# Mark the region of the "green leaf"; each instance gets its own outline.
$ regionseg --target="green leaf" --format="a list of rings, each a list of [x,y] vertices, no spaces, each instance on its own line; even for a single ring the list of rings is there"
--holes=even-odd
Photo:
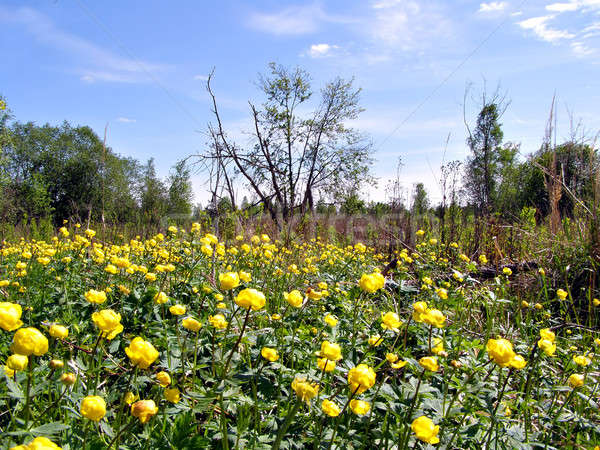
[[[16,383],[12,378],[8,377],[6,377],[6,383],[9,390],[9,393],[10,397],[20,400],[24,400],[25,396],[24,397],[24,393],[19,384]]]
[[[69,428],[70,427],[59,422],[52,422],[37,427],[30,430],[31,433],[36,436],[43,436],[54,435],[59,433]]]

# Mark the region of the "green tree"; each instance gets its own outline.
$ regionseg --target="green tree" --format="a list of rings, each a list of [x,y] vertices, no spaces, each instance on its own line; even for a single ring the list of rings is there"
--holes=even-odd
[[[168,208],[169,214],[177,214],[190,215],[192,211],[193,193],[190,170],[183,159],[175,165],[172,172],[169,177],[168,182],[169,186],[168,191]]]
[[[467,144],[471,152],[465,166],[465,186],[470,201],[475,207],[479,214],[488,215],[494,208],[500,172],[501,146],[504,135],[499,121],[507,106],[503,98],[499,96],[497,91],[491,98],[487,97],[485,91],[482,95],[481,108],[477,118],[475,126],[472,131],[465,117],[465,123],[468,133]]]
[[[352,82],[338,78],[326,84],[320,92],[320,99],[315,103],[309,103],[313,96],[309,75],[300,68],[291,69],[271,63],[268,75],[260,76],[258,85],[266,100],[260,108],[250,102],[250,109],[253,125],[251,132],[252,142],[249,146],[241,146],[229,139],[223,127],[216,100],[211,88],[209,76],[207,87],[212,98],[216,124],[208,128],[214,142],[208,152],[199,156],[202,160],[212,162],[212,173],[220,173],[214,167],[231,174],[237,171],[274,220],[279,223],[279,211],[284,220],[291,218],[296,210],[313,211],[316,193],[335,197],[371,180],[369,173],[371,144],[357,131],[346,126],[347,122],[358,117],[361,110],[359,103],[360,89],[355,89]],[[227,185],[230,177],[222,178]]]
[[[145,222],[157,225],[168,211],[168,191],[164,184],[157,176],[154,162],[154,158],[150,158],[142,170],[142,178],[140,198],[141,202],[141,213]]]
[[[422,215],[428,211],[430,204],[428,197],[428,195],[423,183],[419,182],[414,185],[414,189],[412,199],[412,206],[411,210],[413,214]]]

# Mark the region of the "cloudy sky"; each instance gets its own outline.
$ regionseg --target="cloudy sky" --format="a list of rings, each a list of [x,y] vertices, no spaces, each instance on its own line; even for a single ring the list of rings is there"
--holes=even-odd
[[[354,77],[356,86],[362,88],[361,104],[366,110],[352,125],[372,139],[379,187],[365,194],[370,199],[383,199],[386,181],[395,174],[399,156],[404,163],[400,177],[407,188],[419,180],[425,183],[433,199],[440,197],[436,183],[441,163],[467,156],[462,104],[466,85],[472,85],[473,94],[499,86],[511,102],[502,120],[506,141],[520,142],[522,155],[539,148],[554,92],[558,101],[558,141],[570,134],[569,116],[582,121],[589,136],[600,129],[600,0],[574,0],[555,2],[532,0],[480,2],[463,0],[446,1],[360,0],[303,2],[273,1],[225,1],[215,2],[181,1],[1,0],[0,5],[0,91],[18,120],[57,124],[64,120],[93,127],[101,136],[108,122],[108,143],[116,152],[143,160],[154,156],[161,175],[166,176],[175,161],[204,149],[206,138],[204,133],[212,115],[205,88],[206,75],[215,68],[214,86],[227,127],[243,142],[248,121],[248,98],[261,102],[254,82],[270,61],[304,68],[311,74],[315,90],[336,76]],[[198,201],[205,198],[201,175],[193,179]],[[476,119],[477,103],[467,99],[467,118]]]

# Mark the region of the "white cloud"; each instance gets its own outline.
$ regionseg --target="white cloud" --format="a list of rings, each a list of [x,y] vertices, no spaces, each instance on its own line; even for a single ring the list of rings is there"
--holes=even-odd
[[[381,0],[371,4],[375,16],[367,18],[362,26],[371,36],[376,44],[393,50],[408,51],[422,50],[432,47],[438,47],[454,39],[454,31],[446,13],[437,4],[429,3],[422,3],[412,0],[407,1],[393,0]]]
[[[494,2],[484,3],[480,3],[480,6],[478,12],[481,13],[487,13],[504,11],[508,6],[508,2],[502,1],[492,1]]]
[[[325,42],[320,44],[313,44],[308,51],[308,55],[313,58],[319,58],[324,57],[331,56],[331,52],[339,47],[335,45],[326,44]]]
[[[596,10],[600,8],[600,0],[568,0],[570,1],[552,3],[546,6],[546,10],[553,12],[559,13],[570,12],[581,10],[583,12],[587,12]]]
[[[555,42],[562,39],[571,39],[576,36],[566,30],[560,30],[548,27],[547,22],[555,17],[551,15],[547,16],[540,16],[531,18],[518,22],[519,26],[524,29],[533,31],[536,36],[545,41],[550,42]]]
[[[600,22],[596,22],[586,27],[582,30],[582,34],[581,38],[583,39],[587,39],[600,35]]]
[[[345,24],[357,22],[353,19],[347,17],[331,15],[325,12],[320,5],[316,4],[311,5],[295,6],[288,7],[277,12],[269,13],[253,13],[249,16],[248,25],[256,30],[277,35],[298,35],[314,33],[320,29],[322,24],[327,23],[340,23]]]
[[[580,42],[572,42],[571,44],[571,48],[576,56],[581,57],[589,56],[590,55],[596,53],[595,49],[593,49],[585,45],[584,43]]]
[[[544,7],[549,11],[556,12],[560,13],[570,11],[575,11],[579,8],[579,4],[576,2],[568,2],[566,3],[553,3]]]
[[[194,80],[202,81],[206,81],[208,80],[208,76],[207,75],[203,75],[199,74],[197,75],[193,76]]]
[[[150,81],[149,72],[155,73],[165,71],[169,67],[165,65],[150,63],[120,56],[93,43],[58,28],[46,16],[31,8],[25,7],[14,10],[0,7],[0,22],[6,22],[21,25],[40,43],[63,52],[71,56],[74,61],[75,68],[70,70],[78,74],[82,82],[91,83],[98,81],[133,83],[146,82]]]
[[[135,123],[136,121],[136,119],[133,119],[125,117],[119,117],[116,119],[118,122],[125,123]]]

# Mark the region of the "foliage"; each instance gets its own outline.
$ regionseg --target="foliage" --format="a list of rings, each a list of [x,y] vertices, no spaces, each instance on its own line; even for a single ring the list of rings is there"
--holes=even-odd
[[[473,278],[485,255],[473,261],[455,244],[444,246],[428,231],[419,230],[414,248],[393,251],[399,265],[384,278],[377,270],[388,262],[388,257],[362,244],[342,248],[316,239],[282,244],[265,235],[241,236],[221,241],[212,234],[202,234],[198,223],[189,230],[174,228],[150,238],[101,242],[93,231],[66,224],[51,241],[18,240],[1,248],[0,273],[0,356],[16,369],[5,369],[0,386],[0,428],[5,446],[29,443],[35,437],[47,437],[64,448],[356,448],[366,446],[408,448],[573,448],[600,445],[600,418],[597,402],[598,372],[598,291],[591,287],[585,291],[586,304],[576,303],[577,289],[541,269],[534,274],[530,290],[521,291],[519,276],[506,268],[486,282]],[[26,351],[32,340],[20,340],[34,326],[43,334],[31,334],[37,343],[24,366],[19,358],[8,360],[13,351]],[[108,308],[119,314],[120,327],[100,319]],[[85,401],[97,409],[81,408],[85,396],[103,399]],[[524,210],[523,221],[532,226],[530,212]]]

